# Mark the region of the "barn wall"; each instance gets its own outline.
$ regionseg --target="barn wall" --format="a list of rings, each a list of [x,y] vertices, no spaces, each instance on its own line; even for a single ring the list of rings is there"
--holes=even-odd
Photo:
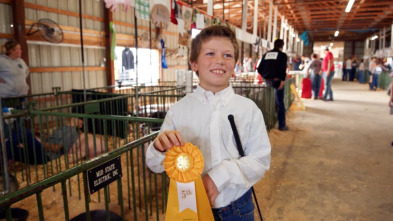
[[[106,71],[103,65],[106,54],[105,41],[104,12],[104,0],[82,0],[84,54],[84,63],[82,63],[80,38],[79,11],[79,0],[25,0],[25,13],[26,33],[40,19],[49,18],[60,26],[64,34],[64,39],[62,43],[58,44],[51,43],[42,38],[39,33],[27,36],[29,65],[30,69],[31,88],[32,94],[52,92],[52,87],[61,87],[61,90],[83,89],[83,66],[86,80],[85,84],[86,88],[90,88],[106,86],[107,82]],[[187,56],[178,56],[178,37],[177,26],[171,23],[161,32],[165,42],[167,69],[161,69],[160,80],[165,81],[176,81],[176,69],[187,69]],[[117,46],[135,47],[134,13],[132,8],[126,12],[120,8],[116,11],[111,13],[116,32]],[[14,37],[11,26],[12,20],[12,9],[9,1],[1,1],[0,6],[0,44]],[[149,36],[149,21],[138,19],[138,48],[150,46],[145,36]],[[151,31],[152,46],[161,52],[161,46],[156,36],[156,28],[152,24]]]

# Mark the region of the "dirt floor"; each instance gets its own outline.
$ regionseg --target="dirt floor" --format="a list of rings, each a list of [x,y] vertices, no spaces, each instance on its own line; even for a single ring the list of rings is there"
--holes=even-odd
[[[287,116],[287,121],[290,131],[282,132],[275,129],[269,132],[269,136],[272,147],[271,167],[264,177],[255,187],[258,196],[265,221],[317,221],[346,221],[350,220],[363,221],[375,220],[382,221],[393,220],[393,148],[391,144],[393,140],[393,115],[389,115],[388,98],[386,91],[381,90],[373,91],[368,91],[368,85],[355,82],[345,82],[335,79],[333,84],[334,102],[328,102],[320,100],[301,99],[307,110],[290,110]]]

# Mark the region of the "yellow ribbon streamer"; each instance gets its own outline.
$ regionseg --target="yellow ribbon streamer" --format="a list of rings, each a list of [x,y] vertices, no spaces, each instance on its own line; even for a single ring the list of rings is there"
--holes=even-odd
[[[204,160],[202,154],[198,148],[190,143],[185,143],[185,145],[172,147],[166,154],[164,162],[164,167],[167,174],[170,178],[170,182],[168,200],[165,220],[170,221],[174,220],[185,221],[195,221],[199,220],[206,221],[214,220],[209,201],[206,194],[200,174],[203,172]],[[179,191],[185,194],[178,194],[178,187],[179,186],[186,188],[188,185],[177,185],[177,182],[184,183],[191,185],[195,185],[195,196],[188,196],[194,192],[186,189]],[[181,211],[180,212],[179,202],[188,203],[196,203],[197,213],[191,208],[187,208]],[[191,202],[188,200],[196,200],[196,202]]]

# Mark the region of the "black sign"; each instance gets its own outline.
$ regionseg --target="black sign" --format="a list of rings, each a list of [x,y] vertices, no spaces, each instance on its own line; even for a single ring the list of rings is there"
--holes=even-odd
[[[114,181],[122,177],[122,173],[121,162],[120,157],[119,157],[107,162],[87,171],[89,193],[92,194],[102,188],[108,185]]]

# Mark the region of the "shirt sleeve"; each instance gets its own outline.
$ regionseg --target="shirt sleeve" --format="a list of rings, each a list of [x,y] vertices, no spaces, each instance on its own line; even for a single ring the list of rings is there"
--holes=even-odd
[[[254,106],[250,123],[251,123],[248,129],[249,136],[247,140],[243,145],[245,156],[237,159],[232,159],[224,160],[219,164],[211,169],[208,173],[211,178],[214,182],[219,192],[228,187],[231,188],[249,188],[251,187],[262,178],[265,173],[270,167],[270,160],[271,148],[270,143],[265,126],[265,123],[261,111],[255,106]],[[235,142],[234,138],[232,142]]]
[[[163,162],[165,158],[165,151],[164,153],[159,151],[154,148],[153,143],[154,142],[151,142],[147,150],[146,155],[146,163],[149,168],[155,173],[162,173],[164,170]],[[161,127],[160,132],[160,133],[165,130],[170,129],[175,129],[173,122],[173,115],[171,111],[169,110]]]

